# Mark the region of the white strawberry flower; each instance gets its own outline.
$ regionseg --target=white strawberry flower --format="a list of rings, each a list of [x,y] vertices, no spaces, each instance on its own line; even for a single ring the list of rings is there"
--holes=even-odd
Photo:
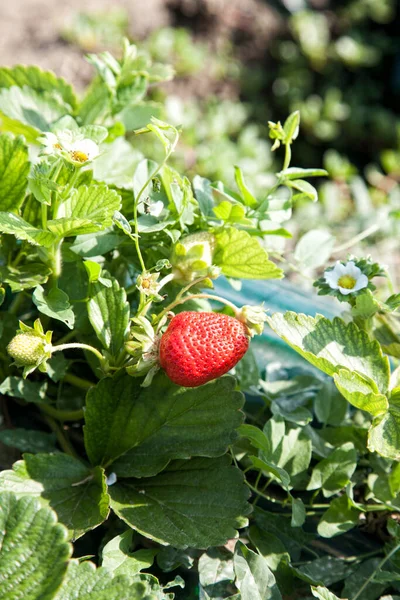
[[[72,162],[82,164],[91,161],[98,156],[100,152],[99,147],[94,141],[86,138],[87,139],[77,140],[72,143],[65,148]]]
[[[341,294],[346,295],[356,292],[362,289],[367,288],[369,281],[368,277],[363,273],[359,267],[358,268],[352,260],[344,264],[339,261],[337,261],[333,269],[324,272],[324,277],[327,284],[329,285],[331,289],[338,290]]]
[[[42,151],[41,149],[41,154],[50,155],[59,154],[63,151],[63,147],[57,135],[51,132],[45,132],[42,136],[37,139],[43,146]]]

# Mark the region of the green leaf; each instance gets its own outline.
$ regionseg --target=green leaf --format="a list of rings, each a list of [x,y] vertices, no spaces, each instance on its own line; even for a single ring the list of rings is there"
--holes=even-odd
[[[326,538],[330,538],[341,534],[353,528],[357,525],[359,519],[360,511],[349,497],[345,494],[331,501],[329,509],[323,514],[318,525],[318,531],[319,535]]]
[[[12,491],[19,496],[30,496],[39,497],[43,505],[49,505],[57,512],[58,520],[69,528],[72,539],[77,539],[87,531],[93,529],[99,525],[107,518],[109,510],[109,498],[107,494],[104,473],[100,467],[90,470],[77,459],[65,454],[24,454],[25,460],[15,463],[12,470],[5,470],[0,473],[0,491]]]
[[[319,422],[326,425],[339,426],[345,418],[348,406],[345,399],[334,384],[332,380],[326,380],[320,389],[314,400],[314,412]]]
[[[4,283],[9,284],[12,292],[18,292],[25,289],[30,289],[37,286],[39,284],[46,283],[52,271],[42,263],[28,263],[17,267],[8,266],[0,267],[0,280]]]
[[[334,374],[333,378],[336,385],[341,394],[355,407],[368,412],[374,415],[379,415],[386,412],[388,407],[388,401],[386,396],[382,394],[378,394],[374,382],[360,375],[356,372],[351,372],[346,369],[341,369],[338,373]]]
[[[281,278],[283,275],[282,271],[272,262],[268,259],[268,255],[257,239],[251,236],[245,231],[232,228],[225,228],[223,231],[216,233],[217,247],[214,257],[214,261],[217,266],[220,266],[223,274],[230,277],[253,279],[260,279]]]
[[[306,519],[306,509],[301,499],[292,497],[292,516],[291,523],[292,527],[301,527],[304,523]]]
[[[113,185],[120,188],[131,190],[133,187],[133,177],[139,163],[143,158],[142,153],[136,149],[123,137],[120,137],[110,144],[104,144],[102,147],[102,153],[93,162],[94,179],[103,181],[108,185]]]
[[[242,223],[246,222],[245,215],[245,208],[241,205],[233,204],[227,201],[223,201],[212,209],[216,217],[228,223]],[[247,220],[248,221],[251,223],[251,221]]]
[[[211,215],[214,205],[214,201],[211,184],[209,180],[198,175],[195,175],[193,179],[193,186],[194,192],[200,208],[201,213],[205,216]]]
[[[0,232],[13,235],[18,239],[28,241],[30,244],[45,247],[50,247],[56,239],[56,236],[51,232],[36,228],[20,217],[12,213],[6,212],[0,212]]]
[[[366,289],[363,293],[355,297],[355,306],[353,306],[351,310],[352,316],[356,318],[367,319],[371,318],[380,308],[380,304],[374,297],[370,290]]]
[[[118,118],[120,119],[128,132],[145,127],[150,122],[152,117],[161,118],[163,111],[163,107],[161,103],[152,101],[147,99],[143,102],[137,102],[127,106],[118,114]]]
[[[85,418],[85,444],[88,455],[93,464],[109,464],[119,457],[112,467],[119,477],[134,477],[154,475],[166,466],[171,459],[186,458],[196,455],[211,457],[222,455],[237,436],[235,429],[242,422],[243,416],[239,409],[243,406],[243,395],[234,391],[235,381],[232,377],[226,376],[195,389],[183,388],[172,383],[163,373],[158,373],[149,388],[141,388],[135,378],[121,374],[101,380],[87,395]]]
[[[324,556],[299,567],[298,571],[302,573],[319,584],[331,585],[346,578],[354,570],[354,566],[342,559],[331,556]]]
[[[15,211],[19,209],[24,199],[27,186],[27,177],[30,166],[28,158],[28,149],[22,137],[20,136],[16,138],[8,134],[0,134],[0,210],[5,211]]]
[[[279,467],[268,461],[257,458],[259,457],[249,455],[248,457],[251,461],[254,467],[259,470],[270,475],[274,476],[282,485],[286,489],[288,489],[290,484],[290,478],[287,472],[283,469]]]
[[[61,321],[71,329],[73,329],[75,320],[75,316],[70,304],[68,295],[59,288],[52,288],[45,296],[45,289],[40,285],[35,288],[32,299],[40,312],[54,319]]]
[[[125,575],[118,575],[114,577],[106,568],[102,567],[98,568],[91,562],[87,561],[79,563],[75,560],[71,560],[69,564],[66,578],[55,596],[54,600],[154,600],[166,600],[167,596],[164,595],[156,579],[149,576],[144,576],[142,581],[138,575],[135,580]],[[150,580],[146,582],[146,577]]]
[[[26,86],[33,89],[37,92],[49,92],[56,97],[58,96],[73,108],[76,106],[76,98],[72,86],[67,83],[64,79],[56,77],[54,73],[50,71],[44,71],[38,67],[31,65],[27,66],[23,65],[17,65],[10,68],[6,67],[0,68],[0,88],[9,88],[13,86],[23,87]]]
[[[252,551],[239,541],[236,545],[234,557],[234,567],[236,578],[236,585],[240,591],[242,600],[281,600],[281,595],[277,586],[275,578],[272,572],[269,568],[266,560],[261,556]]]
[[[81,219],[93,221],[96,225],[95,231],[100,227],[103,229],[112,225],[112,217],[115,211],[119,211],[122,203],[120,195],[114,190],[109,189],[105,184],[99,184],[88,187],[84,185],[73,191],[68,199],[62,203],[58,211],[58,218],[66,218]]]
[[[67,568],[67,562],[71,553],[71,547],[66,541],[66,529],[61,525],[56,523],[56,516],[53,511],[40,506],[36,499],[28,497],[18,499],[13,493],[0,493],[0,596],[6,600],[51,600],[62,581]]]
[[[291,479],[291,485],[295,487],[302,486],[305,479],[308,479],[307,470],[311,460],[312,448],[312,442],[304,431],[302,427],[297,427],[285,422],[282,417],[276,415],[268,420],[264,427],[263,431],[266,437],[270,442],[270,447],[268,451],[264,449],[260,450],[259,455],[261,459],[271,462],[285,470],[289,475]]]
[[[239,166],[234,166],[235,179],[236,183],[239,190],[242,198],[245,205],[250,207],[254,207],[258,205],[258,201],[249,190],[246,185],[244,179],[243,174]]]
[[[320,600],[340,600],[340,598],[331,592],[326,588],[321,586],[317,586],[319,587],[311,587],[312,592],[314,597],[318,598]]]
[[[50,131],[52,124],[70,111],[66,104],[58,99],[50,92],[45,92],[39,93],[26,86],[22,87],[12,86],[13,87],[0,89],[0,116],[2,120],[2,129],[17,134],[21,134],[25,136],[27,141],[34,143],[40,132]]]
[[[330,174],[324,169],[313,169],[311,168],[305,169],[297,167],[291,167],[281,171],[277,174],[279,178],[292,180],[293,179],[312,177],[327,176]]]
[[[255,522],[261,531],[276,536],[283,545],[286,550],[290,555],[293,561],[298,560],[304,546],[312,540],[314,536],[303,531],[301,527],[292,528],[290,520],[282,516],[256,508],[254,512]]]
[[[299,196],[303,196],[308,199],[312,200],[314,202],[318,202],[318,193],[315,187],[308,182],[304,180],[299,179],[297,180],[285,180],[284,184],[289,187],[299,191],[300,192]]]
[[[346,598],[352,599],[360,589],[363,584],[367,581],[373,572],[377,569],[381,559],[379,558],[372,558],[362,563],[355,572],[346,579],[344,587],[341,594]],[[376,600],[384,590],[388,587],[387,583],[382,584],[380,583],[369,582],[367,586],[363,589],[362,600]]]
[[[357,466],[357,453],[352,443],[347,443],[335,449],[329,456],[318,463],[314,468],[307,489],[314,490],[322,488],[323,493],[325,497],[329,497],[338,492],[348,484]]]
[[[123,240],[121,236],[116,233],[111,233],[109,228],[104,231],[100,231],[94,234],[84,235],[78,236],[70,247],[68,248],[73,252],[79,256],[86,257],[88,258],[106,254],[108,252],[116,248]]]
[[[90,289],[90,299],[88,303],[88,314],[90,322],[99,340],[107,352],[116,360],[124,353],[124,343],[127,339],[129,331],[129,324],[130,308],[126,298],[126,293],[115,278],[109,277],[103,274],[104,279],[110,279],[112,285],[108,287],[99,282],[92,283]]]
[[[228,455],[216,459],[202,458],[172,462],[166,470],[152,478],[119,481],[108,490],[111,496],[111,506],[118,516],[142,534],[163,544],[170,544],[178,548],[193,547],[201,548],[224,545],[228,539],[237,537],[237,528],[245,526],[248,520],[244,517],[252,510],[247,502],[248,492],[242,472],[231,465]]]
[[[400,388],[395,388],[392,392],[389,401],[389,408],[386,414],[377,416],[373,421],[368,436],[368,449],[372,452],[376,452],[384,457],[399,461],[400,459]]]
[[[346,324],[343,320],[336,318],[331,321],[319,315],[313,317],[288,311],[285,315],[277,313],[267,319],[268,323],[278,336],[285,340],[288,344],[307,360],[322,371],[332,376],[343,368],[351,371],[355,371],[376,383],[376,391],[385,394],[389,386],[389,363],[387,357],[384,357],[378,343],[369,339],[368,335],[353,323]]]
[[[0,385],[0,394],[2,394],[17,398],[21,398],[26,402],[31,402],[40,404],[45,403],[49,403],[49,399],[46,398],[47,382],[41,383],[32,381],[18,377],[10,376],[5,379]]]
[[[301,237],[295,248],[294,257],[304,268],[315,268],[324,264],[328,261],[335,243],[335,237],[331,235],[328,231],[315,229],[316,230],[311,230]]]
[[[234,574],[232,554],[225,549],[211,548],[200,556],[198,563],[199,579],[201,585],[206,593],[212,598],[226,597],[227,590],[231,589],[234,578]]]
[[[47,221],[47,228],[60,239],[62,238],[93,233],[102,229],[103,227],[99,222],[95,223],[89,219],[71,218],[57,218],[57,219]]]
[[[289,144],[297,138],[299,132],[300,116],[300,111],[295,111],[290,114],[283,125],[283,129],[285,134],[285,138],[284,143]]]
[[[16,448],[22,452],[29,452],[33,453],[46,452],[51,452],[55,451],[56,438],[54,433],[49,434],[38,430],[30,430],[19,428],[14,429],[8,429],[0,430],[0,442],[8,446]]]
[[[258,551],[265,559],[269,567],[274,573],[290,562],[290,557],[284,545],[280,539],[270,532],[262,531],[257,525],[252,525],[249,530],[249,538]]]
[[[127,530],[122,534],[117,536],[108,542],[104,547],[102,551],[102,566],[106,568],[109,572],[115,575],[134,575],[140,572],[141,570],[150,568],[153,564],[154,558],[158,551],[158,548],[148,549],[143,549],[133,552],[131,550],[133,534],[133,530]]]

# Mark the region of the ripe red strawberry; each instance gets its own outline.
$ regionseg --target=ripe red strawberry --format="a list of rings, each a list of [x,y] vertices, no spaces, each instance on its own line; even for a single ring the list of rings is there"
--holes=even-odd
[[[187,311],[176,315],[171,321],[166,331],[161,338],[159,352],[160,365],[173,382],[184,387],[196,387],[223,375],[236,365],[246,352],[249,346],[249,332],[245,324],[235,318],[226,315],[209,312],[197,312]]]

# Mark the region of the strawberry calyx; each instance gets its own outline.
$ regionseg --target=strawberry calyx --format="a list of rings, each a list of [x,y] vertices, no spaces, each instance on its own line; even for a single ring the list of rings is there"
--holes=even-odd
[[[125,351],[132,357],[126,368],[127,373],[132,376],[146,376],[141,385],[143,387],[149,386],[155,374],[159,368],[159,345],[161,337],[156,332],[148,320],[142,316],[131,319],[134,325],[130,331],[130,339],[125,344]]]
[[[254,337],[256,335],[262,335],[264,328],[264,324],[267,320],[267,316],[263,306],[257,306],[245,305],[242,307],[236,313],[235,317],[246,325],[249,332],[250,337]]]

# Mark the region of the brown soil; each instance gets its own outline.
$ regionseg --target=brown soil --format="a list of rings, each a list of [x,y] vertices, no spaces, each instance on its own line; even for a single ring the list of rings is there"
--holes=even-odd
[[[61,33],[77,12],[96,13],[120,7],[126,10],[129,20],[129,33],[132,39],[143,39],[152,31],[168,25],[181,25],[192,29],[196,35],[208,41],[213,49],[217,51],[221,40],[230,39],[238,49],[241,58],[252,59],[262,54],[273,33],[278,29],[278,18],[270,7],[258,0],[84,0],[3,0],[0,4],[0,64],[10,66],[16,64],[36,64],[43,68],[52,70],[74,84],[81,90],[92,77],[92,67],[82,59],[83,51],[63,39]]]

